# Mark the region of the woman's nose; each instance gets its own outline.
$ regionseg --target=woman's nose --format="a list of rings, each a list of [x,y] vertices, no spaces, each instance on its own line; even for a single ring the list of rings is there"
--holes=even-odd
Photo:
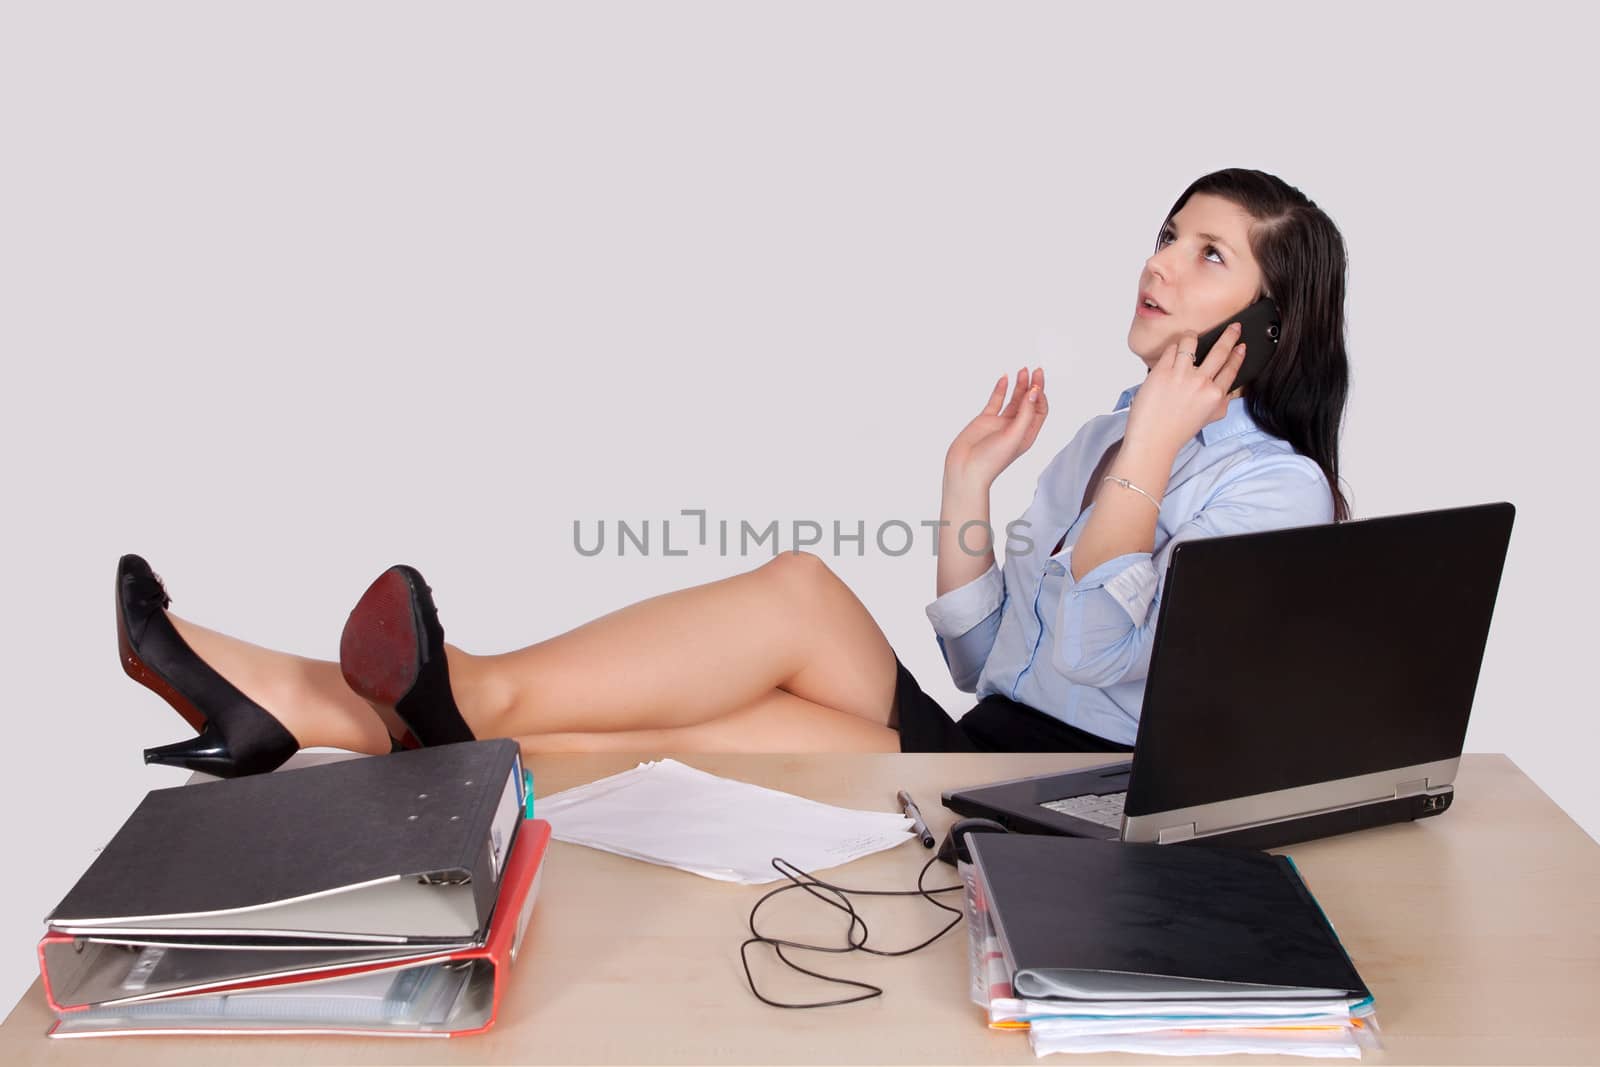
[[[1170,284],[1175,274],[1174,270],[1168,265],[1168,257],[1165,248],[1154,253],[1147,259],[1145,267],[1147,276],[1163,285]]]

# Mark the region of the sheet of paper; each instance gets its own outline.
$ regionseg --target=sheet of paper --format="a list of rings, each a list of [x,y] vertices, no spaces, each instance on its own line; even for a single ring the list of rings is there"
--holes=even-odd
[[[778,856],[804,871],[824,870],[910,840],[912,821],[897,811],[863,811],[829,805],[741,781],[716,776],[669,759],[646,763],[604,779],[536,800],[539,816],[550,821],[554,838],[726,881],[758,885],[783,879],[771,862]]]
[[[1172,1031],[1161,1033],[1109,1035],[1053,1035],[1035,1028],[1030,1033],[1030,1043],[1039,1058],[1054,1053],[1121,1053],[1193,1057],[1213,1055],[1258,1054],[1292,1055],[1319,1058],[1361,1058],[1361,1048],[1347,1031],[1305,1032],[1298,1035],[1260,1031],[1238,1031],[1201,1034],[1196,1032]]]

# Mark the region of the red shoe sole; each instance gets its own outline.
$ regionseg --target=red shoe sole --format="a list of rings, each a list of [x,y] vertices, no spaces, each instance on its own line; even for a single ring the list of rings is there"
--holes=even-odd
[[[115,611],[120,662],[124,671],[130,678],[154,692],[172,706],[197,733],[203,731],[208,721],[207,716],[203,713],[161,676],[145,664],[132,648],[122,608],[120,582],[116,592]]]
[[[348,685],[366,700],[391,710],[413,687],[420,671],[419,642],[409,583],[398,570],[391,569],[378,577],[362,596],[348,618],[341,637],[340,654],[341,670]]]

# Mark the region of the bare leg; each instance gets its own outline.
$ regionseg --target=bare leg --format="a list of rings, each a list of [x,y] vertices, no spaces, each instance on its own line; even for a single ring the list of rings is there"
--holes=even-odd
[[[717,721],[765,700],[777,689],[883,729],[891,709],[895,678],[895,655],[875,621],[849,588],[817,556],[788,551],[750,572],[645,599],[524,649],[496,656],[472,656],[449,649],[452,684],[463,716],[478,737],[665,730]]]
[[[663,729],[581,733],[552,733],[518,737],[524,753],[589,752],[676,753],[739,752],[775,752],[779,753],[865,751],[899,752],[899,736],[897,731],[775,689],[767,697],[738,712],[690,726]]]
[[[786,552],[750,572],[640,601],[531,647],[502,655],[474,656],[448,646],[453,695],[477,737],[553,735],[531,750],[590,749],[601,743],[635,749],[783,751],[897,748],[897,737],[886,725],[895,682],[894,653],[873,619],[846,585],[814,554]],[[388,730],[370,706],[347,687],[337,663],[276,652],[169,615],[178,632],[202,659],[280,721],[303,747],[326,746],[371,753],[389,751]],[[600,743],[597,733],[623,734]],[[701,725],[707,728],[689,733],[672,732]]]
[[[302,747],[333,747],[376,754],[391,751],[386,726],[367,703],[348,688],[337,663],[310,659],[261,647],[203,627],[168,613],[175,628],[195,653],[245,695],[270,712],[292,734]]]

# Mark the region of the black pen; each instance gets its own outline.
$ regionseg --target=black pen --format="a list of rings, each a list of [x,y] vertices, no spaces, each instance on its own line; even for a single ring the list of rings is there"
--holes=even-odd
[[[922,818],[920,811],[908,792],[901,790],[897,795],[904,814],[913,820],[913,832],[920,836],[924,848],[933,848],[935,844],[935,839]]]

